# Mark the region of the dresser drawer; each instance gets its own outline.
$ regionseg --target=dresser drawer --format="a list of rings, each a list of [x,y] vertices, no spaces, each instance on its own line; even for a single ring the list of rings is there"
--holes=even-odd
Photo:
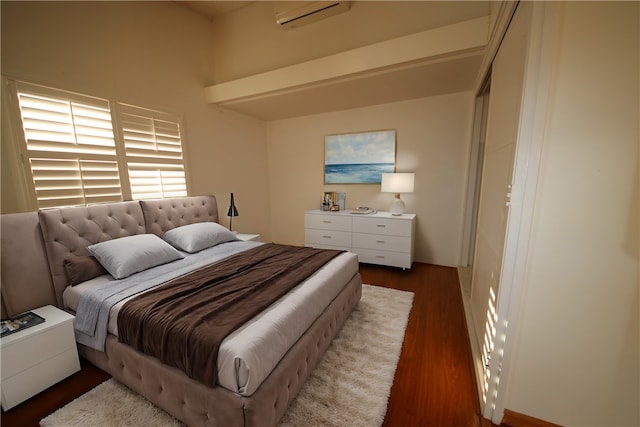
[[[358,217],[353,219],[353,233],[359,233],[378,234],[411,237],[412,235],[412,221],[408,220],[368,217]]]
[[[1,363],[2,371],[1,373],[3,382],[7,379],[27,369],[32,366],[40,364],[53,356],[64,352],[71,349],[75,352],[76,348],[72,321],[66,321],[42,331],[38,333],[31,334],[23,339],[2,346],[2,359]],[[29,328],[24,331],[19,333],[29,332]]]
[[[80,369],[79,359],[75,347],[54,356],[49,355],[47,359],[9,378],[3,379],[2,384],[2,405],[3,409],[7,410],[76,372]],[[41,353],[46,353],[46,351],[41,351]]]
[[[328,230],[345,231],[351,231],[352,223],[352,218],[348,216],[327,213],[325,214],[305,214],[305,228]]]
[[[372,250],[360,248],[353,248],[352,251],[358,255],[359,262],[372,264],[376,264],[406,268],[411,268],[412,261],[410,253],[393,252]]]
[[[344,231],[327,230],[306,228],[305,231],[305,245],[307,246],[322,247],[318,245],[329,246],[349,250],[351,246],[351,233]]]
[[[406,237],[377,234],[353,233],[352,238],[352,244],[353,248],[358,248],[369,249],[377,251],[385,251],[409,253],[411,252],[411,237]]]

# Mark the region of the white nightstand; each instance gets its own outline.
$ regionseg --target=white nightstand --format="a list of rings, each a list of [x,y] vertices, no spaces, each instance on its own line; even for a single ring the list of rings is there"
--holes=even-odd
[[[261,238],[260,234],[252,234],[238,233],[236,234],[238,238],[239,239],[245,241],[253,241],[260,242]]]
[[[80,366],[74,334],[73,324],[74,316],[51,305],[30,311],[45,319],[45,322],[0,338],[1,354],[1,403],[4,410],[9,409],[74,373],[80,370]]]

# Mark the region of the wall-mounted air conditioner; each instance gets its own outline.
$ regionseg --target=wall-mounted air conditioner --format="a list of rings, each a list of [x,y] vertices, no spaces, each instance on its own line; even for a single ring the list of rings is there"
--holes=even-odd
[[[349,10],[350,5],[350,1],[282,1],[275,4],[275,15],[277,24],[284,29],[289,29],[308,24]]]

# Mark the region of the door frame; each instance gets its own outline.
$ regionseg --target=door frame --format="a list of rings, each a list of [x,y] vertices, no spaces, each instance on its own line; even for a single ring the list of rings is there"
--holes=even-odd
[[[509,389],[509,374],[513,361],[512,356],[514,345],[518,338],[519,315],[526,289],[526,267],[541,159],[545,127],[545,119],[549,101],[556,40],[560,30],[557,24],[562,5],[554,2],[533,2],[527,61],[525,70],[519,128],[515,154],[509,216],[508,217],[496,308],[497,317],[493,356],[490,364],[491,380],[488,386],[486,403],[482,411],[483,416],[498,425],[502,422]]]
[[[489,101],[487,95],[490,90],[490,81],[492,65],[517,7],[519,1],[502,1],[499,5],[491,32],[486,53],[481,64],[474,87],[475,97],[471,146],[470,148],[469,163],[463,232],[460,256],[460,265],[465,267],[473,264],[474,260],[480,190],[482,175],[482,166],[484,162],[484,147],[480,147],[481,142],[486,140],[486,122],[484,128],[481,124],[482,118],[487,115]],[[485,367],[482,356],[482,349],[477,337],[472,312],[467,299],[464,299],[466,316],[477,386],[478,397],[481,407],[481,411],[484,417],[490,419],[492,411],[487,413],[484,409],[485,393],[484,383],[485,373]]]
[[[488,115],[489,97],[490,85],[488,80],[475,99],[472,136],[469,159],[466,200],[465,204],[463,238],[461,249],[459,265],[465,267],[472,266],[474,259],[474,253],[477,229],[477,223],[480,191],[482,178],[482,169],[484,157],[484,146],[486,138],[486,127]]]
[[[473,130],[470,152],[466,199],[461,248],[459,259],[459,265],[464,266],[472,265],[475,246],[475,240],[478,205],[477,201],[479,197],[481,173],[483,158],[483,154],[479,148],[480,139],[485,140],[479,132],[487,130],[478,125],[482,119],[482,114],[486,114],[488,107],[488,100],[479,106],[478,99],[486,93],[490,83],[491,67],[500,46],[519,2],[512,0],[504,0],[499,5],[494,24],[491,28],[486,54],[483,58],[474,86],[475,104]],[[485,111],[478,111],[482,107]]]

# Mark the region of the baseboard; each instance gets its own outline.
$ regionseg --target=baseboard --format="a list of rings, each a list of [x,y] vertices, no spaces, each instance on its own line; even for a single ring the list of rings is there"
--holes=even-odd
[[[560,425],[552,423],[542,420],[526,415],[513,411],[505,409],[503,419],[501,425],[511,427],[561,427]]]

